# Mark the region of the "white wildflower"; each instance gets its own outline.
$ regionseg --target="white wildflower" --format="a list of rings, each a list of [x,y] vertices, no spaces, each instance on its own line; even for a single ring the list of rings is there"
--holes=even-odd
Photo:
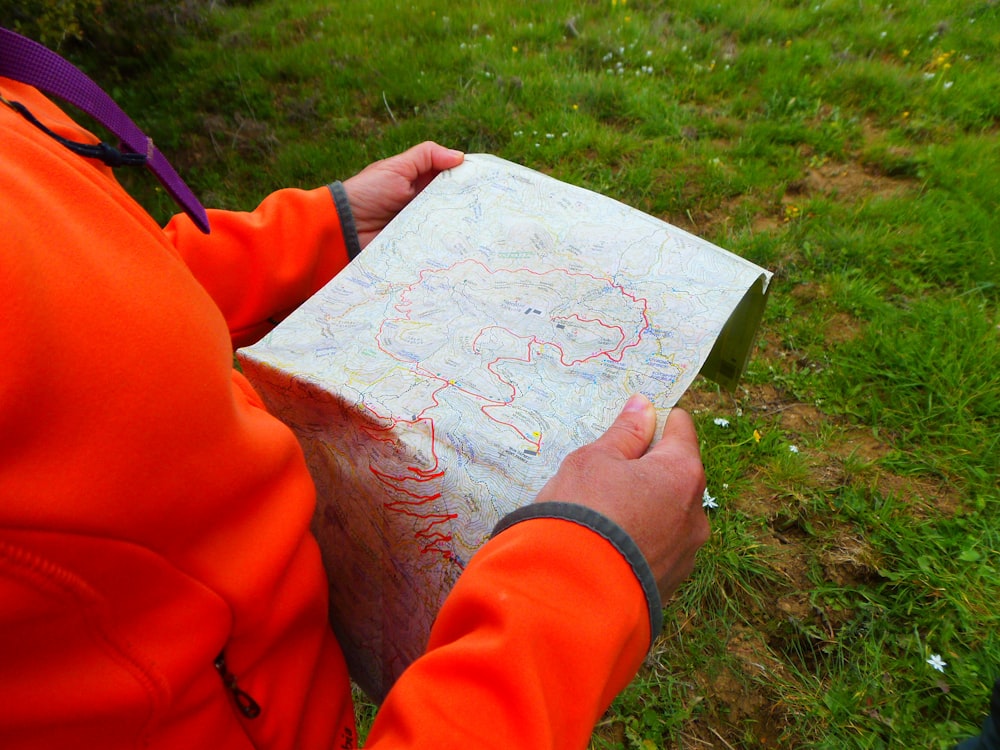
[[[728,428],[730,423],[726,418],[718,417],[713,420],[715,425],[724,428]]]
[[[792,444],[794,445],[789,445],[789,451],[796,454],[799,453],[799,449],[796,445]]]
[[[944,672],[947,664],[939,654],[932,654],[930,658],[925,661],[934,669],[940,672]]]
[[[716,498],[709,494],[706,487],[703,494],[703,508],[708,509],[715,509],[719,507]]]

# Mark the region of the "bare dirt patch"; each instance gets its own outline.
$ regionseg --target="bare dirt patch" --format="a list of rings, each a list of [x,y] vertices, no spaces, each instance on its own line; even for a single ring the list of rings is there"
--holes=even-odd
[[[829,162],[809,167],[802,179],[790,184],[786,192],[786,199],[791,200],[799,196],[810,197],[819,195],[854,202],[861,202],[873,198],[888,198],[900,195],[913,188],[911,181],[888,176],[853,162]]]
[[[805,403],[773,384],[747,384],[732,395],[700,381],[684,395],[679,405],[695,413],[731,418],[734,413],[752,414],[764,431],[778,430],[807,448],[800,455],[805,478],[795,480],[807,496],[799,497],[796,489],[769,475],[765,466],[752,470],[738,495],[727,499],[729,507],[750,518],[757,560],[771,574],[767,581],[756,581],[760,599],[741,601],[740,624],[724,632],[725,664],[692,676],[694,694],[683,699],[700,704],[691,719],[683,725],[676,747],[751,748],[794,747],[796,673],[822,675],[824,653],[857,636],[861,613],[846,600],[824,595],[829,590],[851,591],[881,584],[886,561],[858,527],[846,515],[834,512],[843,491],[877,502],[898,502],[898,511],[914,518],[952,514],[962,509],[961,499],[944,478],[896,475],[884,461],[893,454],[892,436],[842,417],[825,413],[819,404]],[[862,323],[848,317],[832,323],[847,336],[855,335]],[[805,285],[796,292],[804,300],[825,295],[822,287]],[[691,612],[688,618],[695,628],[705,627],[712,614]],[[760,355],[777,366],[779,357],[791,354],[776,348]]]

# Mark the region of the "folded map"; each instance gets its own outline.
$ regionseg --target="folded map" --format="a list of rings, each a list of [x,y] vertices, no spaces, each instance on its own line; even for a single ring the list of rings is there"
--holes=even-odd
[[[437,610],[458,576],[501,516],[530,501],[569,451],[600,436],[632,393],[642,392],[657,406],[661,421],[699,372],[732,389],[744,371],[763,310],[771,274],[738,256],[617,201],[488,155],[468,155],[462,166],[439,175],[347,268],[258,343],[237,353],[241,366],[272,412],[298,435],[319,493],[313,526],[330,576],[330,619],[345,651],[353,679],[378,702],[406,666],[422,652]]]

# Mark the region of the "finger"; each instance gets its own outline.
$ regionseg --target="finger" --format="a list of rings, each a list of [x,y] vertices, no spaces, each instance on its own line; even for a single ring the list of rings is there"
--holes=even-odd
[[[664,425],[661,440],[670,443],[676,443],[689,444],[697,447],[698,443],[697,435],[694,423],[690,415],[683,409],[676,407],[670,410]]]
[[[654,435],[656,418],[655,409],[650,401],[642,394],[635,394],[626,403],[619,415],[605,433],[596,440],[593,444],[627,459],[639,458],[644,454]]]
[[[682,471],[684,467],[698,475],[699,495],[704,489],[704,471],[701,461],[699,443],[694,423],[690,415],[682,409],[675,407],[669,413],[664,426],[661,439],[653,446],[648,455],[651,460],[661,460],[668,461],[675,471]]]

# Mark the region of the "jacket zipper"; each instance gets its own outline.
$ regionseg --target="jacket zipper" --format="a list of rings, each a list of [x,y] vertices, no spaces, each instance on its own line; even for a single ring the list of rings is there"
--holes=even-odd
[[[221,651],[213,664],[221,677],[224,685],[231,693],[238,709],[246,718],[251,719],[257,718],[261,712],[261,708],[254,698],[238,686],[237,678],[228,670],[225,659],[225,652]]]

